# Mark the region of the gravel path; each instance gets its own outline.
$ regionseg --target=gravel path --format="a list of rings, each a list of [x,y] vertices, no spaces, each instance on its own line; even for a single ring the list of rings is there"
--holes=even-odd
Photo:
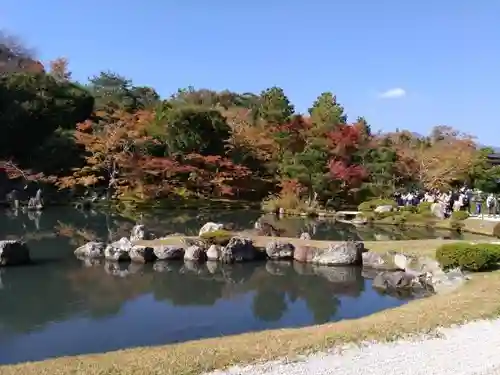
[[[224,371],[216,371],[206,375],[335,375],[469,375],[491,375],[500,374],[500,319],[495,320],[473,322],[462,326],[438,330],[438,337],[388,343],[369,344],[358,347],[353,346],[330,353],[320,353],[294,361],[269,362],[263,364],[241,367],[234,367]]]

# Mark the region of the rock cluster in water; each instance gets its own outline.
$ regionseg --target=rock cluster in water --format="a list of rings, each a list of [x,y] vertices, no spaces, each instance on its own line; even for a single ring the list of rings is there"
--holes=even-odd
[[[101,242],[90,242],[75,250],[75,255],[81,259],[103,259],[113,262],[130,261],[134,263],[150,263],[158,260],[163,261],[181,260],[198,263],[208,261],[227,263],[236,263],[267,259],[272,260],[293,260],[297,262],[325,266],[362,266],[366,277],[374,279],[373,284],[377,289],[388,291],[406,289],[420,294],[424,291],[432,292],[450,290],[461,284],[466,278],[458,269],[448,273],[443,272],[436,261],[429,259],[414,259],[398,253],[379,254],[365,250],[363,242],[347,241],[328,245],[327,249],[310,246],[297,246],[280,239],[272,239],[262,250],[255,247],[252,238],[240,235],[236,235],[230,238],[225,245],[211,244],[201,239],[183,239],[184,246],[163,244],[145,245],[135,243],[138,241],[151,239],[152,236],[143,225],[135,225],[129,238],[124,237],[117,241],[108,244]],[[200,235],[221,230],[224,225],[215,223],[207,223],[200,229]],[[308,236],[300,236],[305,240]]]
[[[23,241],[17,240],[4,240],[0,242],[0,266],[9,266],[22,265],[27,264],[31,262],[30,251],[27,245]]]

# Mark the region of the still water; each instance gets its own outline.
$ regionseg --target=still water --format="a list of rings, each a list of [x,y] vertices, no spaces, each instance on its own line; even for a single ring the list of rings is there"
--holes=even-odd
[[[370,280],[364,278],[360,268],[339,268],[317,267],[289,262],[267,262],[227,266],[211,263],[199,265],[184,262],[156,263],[152,265],[114,264],[103,262],[92,264],[79,261],[73,256],[73,249],[89,240],[112,240],[128,234],[137,218],[126,218],[117,214],[85,213],[69,209],[49,209],[40,215],[0,212],[0,239],[24,238],[31,248],[35,265],[0,269],[0,364],[37,360],[58,356],[107,351],[136,346],[155,345],[275,328],[303,326],[359,317],[405,303],[409,298],[381,295],[372,289]],[[249,229],[260,214],[256,212],[213,212],[165,211],[143,216],[142,221],[159,235],[175,232],[195,234],[206,221],[232,222],[237,229]],[[349,226],[333,226],[328,221],[318,222],[296,219],[278,222],[288,235],[295,235],[307,230],[317,239],[344,239],[351,238],[373,240],[377,234],[393,238],[436,237],[443,234],[432,232],[410,234],[392,229],[357,229]]]

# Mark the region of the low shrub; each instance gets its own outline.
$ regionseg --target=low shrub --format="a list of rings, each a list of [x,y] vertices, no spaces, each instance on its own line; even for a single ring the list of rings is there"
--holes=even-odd
[[[234,235],[230,232],[225,230],[219,230],[210,232],[203,233],[200,237],[200,239],[210,245],[215,244],[223,246],[225,246],[233,236]]]
[[[460,243],[444,244],[436,250],[436,258],[443,269],[458,268],[469,271],[484,271],[494,268],[500,260],[500,245],[492,244],[480,244]]]
[[[363,212],[367,212],[374,211],[376,207],[385,205],[389,205],[396,209],[397,205],[395,201],[391,199],[371,199],[373,200],[365,201],[358,205],[358,210]]]
[[[466,219],[469,217],[469,213],[465,211],[453,211],[451,215],[451,219],[454,220],[461,221]]]

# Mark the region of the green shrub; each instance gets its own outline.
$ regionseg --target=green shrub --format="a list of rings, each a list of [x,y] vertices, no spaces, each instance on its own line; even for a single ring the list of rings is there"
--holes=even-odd
[[[404,206],[400,208],[400,211],[413,213],[417,213],[418,212],[418,208],[416,206],[410,205],[408,206]]]
[[[397,206],[396,202],[394,200],[390,199],[371,199],[373,200],[366,201],[359,204],[358,209],[359,211],[366,212],[374,211],[376,207],[384,205],[390,205],[394,208],[398,207]]]
[[[463,270],[474,271],[482,271],[491,269],[496,266],[500,259],[500,245],[490,244],[451,243],[443,245],[436,250],[436,258],[443,269],[460,268]]]
[[[200,237],[200,239],[201,239],[208,244],[215,244],[223,246],[225,246],[233,236],[234,235],[230,232],[225,230],[219,230],[215,231],[203,233]]]
[[[469,216],[468,212],[464,211],[453,211],[451,215],[451,219],[454,220],[461,221],[467,219]]]
[[[433,203],[429,202],[421,202],[417,207],[417,212],[422,214],[426,213],[430,213],[431,209],[431,207]]]
[[[377,220],[383,219],[387,217],[391,217],[397,215],[398,213],[394,211],[389,211],[391,212],[374,212],[374,215],[375,219],[379,219]]]

